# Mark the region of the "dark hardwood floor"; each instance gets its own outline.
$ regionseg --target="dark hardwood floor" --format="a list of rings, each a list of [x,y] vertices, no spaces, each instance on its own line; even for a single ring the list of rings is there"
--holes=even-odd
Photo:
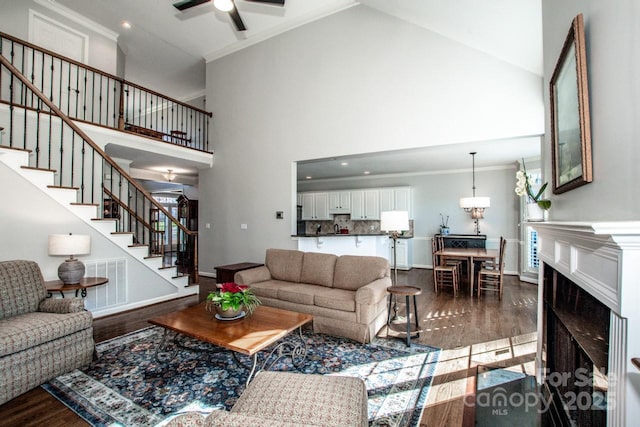
[[[419,286],[424,290],[418,298],[418,308],[421,326],[425,330],[416,341],[442,349],[432,385],[422,419],[421,426],[461,426],[462,422],[468,368],[481,363],[499,364],[532,373],[536,348],[536,322],[537,286],[519,281],[516,276],[505,276],[505,290],[501,302],[495,294],[487,294],[473,299],[465,292],[455,298],[446,290],[436,295],[434,291],[431,270],[413,269],[408,272],[398,271],[398,283]],[[0,406],[0,426],[88,426],[85,422],[44,390],[38,387]],[[94,320],[94,338],[99,342],[148,326],[147,320],[155,316],[180,309],[201,302],[215,285],[215,280],[201,276],[200,295],[170,301],[107,317]],[[386,326],[379,332],[383,336],[387,334]],[[399,314],[405,311],[401,304]]]

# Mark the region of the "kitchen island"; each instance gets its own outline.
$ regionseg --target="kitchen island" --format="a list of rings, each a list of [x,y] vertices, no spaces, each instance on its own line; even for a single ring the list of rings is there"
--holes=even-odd
[[[355,255],[378,256],[385,258],[392,264],[392,247],[393,243],[388,234],[380,233],[376,234],[311,234],[291,235],[298,240],[298,250],[306,252],[310,252],[331,253],[339,256],[344,255]],[[399,261],[403,258],[399,253],[398,260],[398,269],[411,269],[410,253],[408,253],[409,258],[407,259],[406,264]],[[411,239],[414,236],[401,236],[399,240]]]
[[[366,235],[356,234],[311,234],[305,235],[292,236],[298,238],[298,250],[309,252],[331,253],[339,256],[344,255],[361,255],[380,256],[388,259],[389,249],[389,237],[385,234]]]

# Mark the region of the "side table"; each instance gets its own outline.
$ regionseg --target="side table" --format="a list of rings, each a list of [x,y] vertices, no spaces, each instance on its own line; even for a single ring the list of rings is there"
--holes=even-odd
[[[78,290],[82,298],[86,297],[88,288],[108,283],[108,278],[104,277],[85,277],[77,284],[69,284],[65,285],[61,280],[57,280],[45,281],[45,286],[51,298],[53,292],[59,292],[64,299],[64,292],[69,291],[75,291],[75,296],[78,297]]]
[[[216,282],[221,283],[234,282],[234,277],[236,272],[253,268],[265,265],[260,263],[243,262],[241,263],[214,267],[216,271]]]
[[[421,294],[422,290],[416,286],[395,285],[387,288],[387,292],[390,294],[389,301],[387,324],[388,328],[400,333],[406,334],[406,343],[407,347],[411,347],[411,335],[416,335],[418,338],[421,331],[419,324],[419,318],[416,300],[416,296]],[[400,323],[392,322],[391,314],[392,306],[392,301],[395,297],[397,305],[397,298],[400,296],[405,296],[406,318],[404,323]],[[413,297],[415,325],[412,324],[410,320],[410,297]],[[395,304],[393,307],[394,315],[397,311],[397,307]]]

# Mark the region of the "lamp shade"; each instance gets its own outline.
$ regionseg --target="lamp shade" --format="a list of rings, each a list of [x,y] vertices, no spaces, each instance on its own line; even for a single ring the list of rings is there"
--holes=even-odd
[[[381,214],[380,230],[385,231],[404,231],[409,230],[409,226],[408,211],[383,211]]]
[[[479,208],[486,208],[490,207],[490,197],[462,197],[459,201],[460,208],[466,209]]]
[[[85,255],[90,253],[90,235],[59,234],[49,235],[48,242],[48,251],[49,255],[62,255],[66,256],[79,255]]]

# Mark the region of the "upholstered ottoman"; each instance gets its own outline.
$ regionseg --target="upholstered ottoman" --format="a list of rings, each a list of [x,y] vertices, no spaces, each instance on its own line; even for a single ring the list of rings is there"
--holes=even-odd
[[[365,384],[361,379],[349,377],[316,375],[282,372],[261,372],[255,377],[230,411],[215,411],[206,417],[193,413],[178,416],[169,422],[167,426],[236,426],[240,425],[253,426],[341,426],[348,427],[368,425],[367,406],[367,394]]]

